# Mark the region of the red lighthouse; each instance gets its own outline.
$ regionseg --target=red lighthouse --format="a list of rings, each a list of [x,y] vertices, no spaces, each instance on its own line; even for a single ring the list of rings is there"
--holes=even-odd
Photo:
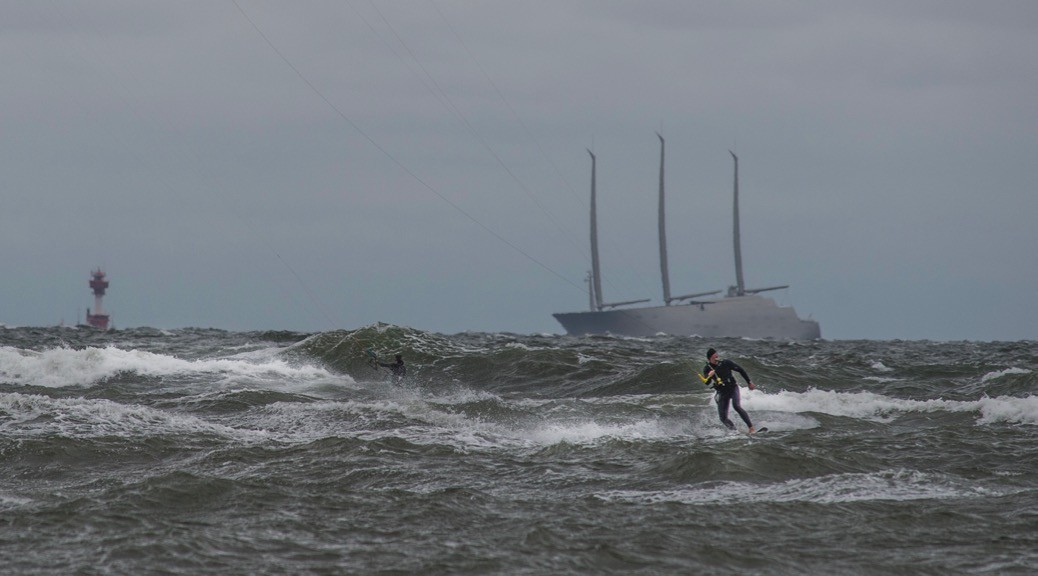
[[[94,312],[93,315],[88,307],[86,317],[86,321],[89,326],[104,330],[108,329],[110,316],[103,312],[102,303],[102,299],[109,284],[105,277],[105,273],[99,268],[91,273],[91,278],[89,285],[93,291],[95,298]]]

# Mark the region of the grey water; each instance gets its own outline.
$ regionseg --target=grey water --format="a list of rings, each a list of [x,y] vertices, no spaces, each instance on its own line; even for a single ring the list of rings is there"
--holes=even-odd
[[[1038,566],[1038,342],[780,341],[662,337],[629,338],[467,333],[447,335],[376,324],[361,329],[316,333],[133,329],[103,332],[65,328],[0,328],[0,571],[6,574],[917,574],[1033,574]],[[742,390],[743,407],[766,433],[729,432],[720,424],[711,395],[696,376],[709,346],[744,367],[760,387]],[[366,349],[386,359],[402,353],[410,373],[401,381],[371,366]]]

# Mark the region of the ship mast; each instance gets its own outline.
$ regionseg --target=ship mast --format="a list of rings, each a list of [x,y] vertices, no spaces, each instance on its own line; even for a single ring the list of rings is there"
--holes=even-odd
[[[748,294],[755,294],[763,292],[788,288],[788,285],[774,286],[762,288],[746,289],[744,282],[741,250],[740,233],[739,200],[738,159],[734,152],[730,151],[734,161],[733,239],[734,243],[734,250],[736,273],[736,285],[729,288],[728,296],[744,296]]]
[[[733,211],[733,230],[734,252],[736,276],[735,296],[745,296],[745,290],[741,252],[740,233],[739,202],[738,158],[734,152],[730,151],[734,161],[734,178]]]
[[[603,307],[601,287],[601,277],[600,273],[597,231],[596,196],[596,157],[589,149],[588,151],[592,161],[591,182],[590,221],[590,233],[592,268],[592,288],[594,296],[594,310],[601,310]]]
[[[657,132],[661,146],[659,180],[659,212],[658,219],[660,254],[660,262],[664,301],[665,305],[670,306],[673,301],[682,301],[717,294],[722,290],[702,292],[673,297],[671,295],[669,279],[669,273],[665,227],[665,192],[664,179],[665,139]]]
[[[592,160],[590,219],[590,235],[592,259],[591,284],[592,295],[592,311],[601,311],[607,308],[612,308],[632,304],[648,302],[650,299],[642,299],[611,303],[604,303],[602,294],[597,232],[596,163],[596,156],[589,150],[587,150]]]
[[[663,291],[664,304],[670,306],[671,300],[666,240],[665,221],[665,204],[664,171],[665,143],[664,139],[658,132],[657,134],[661,144],[659,175],[659,208],[658,220],[660,263]]]

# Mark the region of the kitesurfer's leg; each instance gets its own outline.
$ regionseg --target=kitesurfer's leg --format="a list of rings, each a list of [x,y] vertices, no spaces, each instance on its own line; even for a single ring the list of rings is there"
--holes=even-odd
[[[746,424],[752,433],[755,430],[748,414],[741,406],[741,401],[739,389],[737,387],[731,396],[731,402],[732,406]]]
[[[719,392],[717,395],[718,414],[721,421],[727,428],[734,430],[736,425],[728,418],[729,405],[731,398],[729,395]]]

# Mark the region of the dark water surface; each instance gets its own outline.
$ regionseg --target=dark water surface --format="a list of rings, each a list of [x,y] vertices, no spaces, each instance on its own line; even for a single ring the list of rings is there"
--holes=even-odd
[[[4,574],[671,574],[1034,574],[1038,564],[1038,343],[823,341],[803,343],[685,338],[622,339],[473,333],[448,336],[395,327],[376,326],[318,334],[134,329],[104,333],[63,328],[0,328],[0,563]],[[710,394],[695,376],[710,345],[745,367],[761,388],[742,391],[744,405],[764,434],[729,433],[719,424]],[[367,365],[367,347],[387,358],[402,353],[411,374],[401,383]]]

